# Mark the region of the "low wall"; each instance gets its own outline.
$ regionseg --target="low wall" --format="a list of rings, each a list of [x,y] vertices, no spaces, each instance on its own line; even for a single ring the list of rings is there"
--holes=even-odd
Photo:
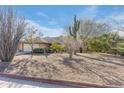
[[[11,74],[0,73],[0,76],[5,77],[16,79],[26,80],[31,81],[39,82],[53,84],[67,86],[71,88],[71,87],[74,88],[116,88],[118,87],[112,86],[98,85],[96,84],[82,83],[68,81],[60,80],[44,79],[42,78],[30,77],[17,75]]]

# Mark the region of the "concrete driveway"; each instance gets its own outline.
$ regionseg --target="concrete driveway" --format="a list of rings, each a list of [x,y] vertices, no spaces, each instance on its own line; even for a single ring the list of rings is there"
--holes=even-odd
[[[63,86],[54,84],[50,84],[46,83],[36,82],[23,80],[13,79],[5,77],[0,77],[0,88],[67,88],[67,86]]]
[[[31,53],[31,51],[24,51],[20,52],[18,51],[17,50],[16,55],[21,55]]]

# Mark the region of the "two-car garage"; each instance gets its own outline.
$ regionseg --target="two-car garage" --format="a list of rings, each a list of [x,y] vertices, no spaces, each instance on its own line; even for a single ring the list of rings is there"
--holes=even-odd
[[[25,51],[32,51],[31,45],[29,43],[25,42],[20,42],[18,46],[18,50]],[[37,42],[33,44],[33,48],[46,48],[50,47],[51,44],[49,43],[41,42]]]
[[[24,51],[32,51],[31,46],[30,44],[24,44]],[[39,44],[33,44],[33,48],[40,48]]]

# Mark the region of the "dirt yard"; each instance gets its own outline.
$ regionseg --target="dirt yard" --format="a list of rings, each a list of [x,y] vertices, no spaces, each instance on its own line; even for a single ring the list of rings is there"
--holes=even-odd
[[[13,61],[4,71],[6,73],[16,74],[19,75],[32,76],[50,79],[66,80],[71,81],[89,83],[93,83],[101,85],[108,85],[119,86],[124,87],[124,57],[115,56],[107,54],[89,53],[91,54],[86,53],[80,54],[80,53],[76,55],[78,56],[73,56],[73,59],[69,60],[68,58],[68,54],[51,54],[47,56],[41,55],[35,55],[33,56],[33,60],[30,59],[30,55],[23,55],[15,56],[14,60]]]

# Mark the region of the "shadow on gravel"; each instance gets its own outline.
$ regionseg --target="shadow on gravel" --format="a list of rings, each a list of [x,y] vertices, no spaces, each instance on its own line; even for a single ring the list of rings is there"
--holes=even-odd
[[[0,62],[0,72],[4,72],[6,68],[10,65],[10,62]]]
[[[95,58],[82,55],[80,55],[78,54],[77,56],[85,57],[86,58],[95,60],[100,61],[107,63],[114,64],[115,65],[124,66],[124,63],[120,64],[122,63],[118,63],[111,61],[109,61],[105,59],[99,59]]]
[[[96,67],[100,65],[94,64],[92,64],[88,62],[85,61],[87,60],[73,58],[71,59],[67,58],[63,58],[63,65],[68,66],[70,68],[75,69],[75,70],[80,72],[83,73],[89,73],[94,74],[100,78],[105,84],[106,85],[120,85],[118,86],[123,85],[124,80],[119,77],[120,76],[115,75],[115,73],[109,71],[103,72],[105,71],[100,72],[102,71],[100,70]],[[91,58],[86,56],[82,56],[84,57],[100,61],[106,62],[107,61],[100,60],[93,58]],[[116,65],[120,65],[122,64],[118,64]],[[108,60],[107,62],[109,62]]]
[[[37,60],[29,59],[23,59],[19,61],[14,64],[9,65],[5,72],[8,73],[10,73],[14,71],[14,74],[18,75],[31,76],[40,77],[44,78],[45,76],[45,78],[49,78],[49,79],[53,77],[54,76],[59,75],[58,71],[60,70],[55,66],[52,64],[45,62],[38,62]]]

